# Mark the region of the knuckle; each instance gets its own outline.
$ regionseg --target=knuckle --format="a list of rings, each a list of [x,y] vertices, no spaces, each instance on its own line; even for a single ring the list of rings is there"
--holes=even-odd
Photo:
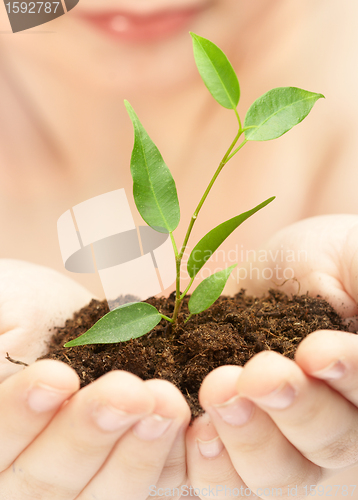
[[[358,432],[356,429],[352,429],[341,436],[334,436],[329,443],[325,445],[316,451],[310,453],[307,457],[313,462],[321,467],[338,468],[352,465],[358,462],[358,449],[357,445],[358,439]]]
[[[274,428],[269,428],[261,432],[258,432],[254,439],[246,441],[242,441],[235,443],[233,447],[229,445],[229,449],[233,448],[233,452],[234,454],[236,449],[240,454],[251,454],[259,452],[261,450],[269,449],[276,444],[277,435],[279,432],[277,427],[272,427]]]
[[[309,405],[306,405],[304,411],[299,411],[294,415],[290,415],[289,427],[301,428],[302,426],[306,426],[310,428],[313,422],[320,421],[324,422],[326,420],[327,404],[326,405],[328,387],[320,391],[315,398],[310,401]]]
[[[85,457],[94,456],[102,453],[102,451],[107,449],[105,441],[102,445],[96,441],[92,443],[86,436],[72,435],[71,439],[67,438],[67,444],[66,448],[70,450],[71,454],[75,455],[79,457]]]
[[[210,473],[205,472],[201,474],[200,480],[201,484],[210,484],[210,486],[221,485],[226,485],[230,487],[229,485],[233,485],[237,486],[238,480],[239,479],[236,470],[232,466],[229,468],[224,470],[220,468],[214,470],[210,470]],[[241,485],[244,485],[243,481]]]
[[[160,479],[160,483],[166,484],[181,483],[185,478],[186,474],[186,470],[185,459],[182,457],[169,457],[162,471]]]
[[[62,482],[61,483],[47,482],[45,478],[38,478],[27,471],[26,473],[21,467],[17,467],[14,462],[12,469],[13,473],[17,475],[16,482],[16,488],[18,496],[22,500],[43,500],[49,498],[63,499],[68,498],[74,498],[78,492],[68,487]]]
[[[119,466],[125,473],[129,480],[137,481],[138,477],[145,476],[143,477],[153,476],[157,474],[158,470],[158,466],[155,460],[151,457],[141,456],[140,459],[133,460],[138,457],[121,457],[120,461]]]
[[[297,467],[292,471],[282,472],[278,473],[277,476],[270,481],[262,482],[255,482],[255,484],[248,484],[252,491],[260,498],[266,499],[267,498],[300,498],[307,497],[307,486],[312,485],[318,485],[322,480],[322,470],[317,466],[309,462],[302,457],[303,459],[301,466]]]

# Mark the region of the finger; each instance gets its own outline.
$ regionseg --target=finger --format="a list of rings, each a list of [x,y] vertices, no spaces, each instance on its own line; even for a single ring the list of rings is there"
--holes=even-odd
[[[14,500],[29,500],[35,498],[39,500],[75,499],[104,463],[116,442],[133,424],[152,411],[154,404],[154,399],[139,378],[127,372],[112,371],[78,392],[61,410],[39,436],[17,459],[11,468],[6,470],[0,477],[0,491]],[[12,492],[22,492],[18,499]]]
[[[295,360],[302,370],[308,375],[325,381],[345,398],[352,402],[356,406],[358,406],[358,335],[337,331],[316,331],[305,338],[299,345],[295,355]]]
[[[276,495],[286,496],[288,485],[298,486],[298,494],[304,494],[304,484],[317,484],[320,479],[321,473],[319,468],[304,457],[287,439],[281,432],[267,413],[259,408],[247,399],[238,395],[236,385],[244,375],[247,366],[243,369],[235,366],[223,366],[210,373],[204,380],[199,395],[200,402],[204,409],[208,412],[238,474],[253,493],[261,497],[271,496],[267,491],[276,491]]]
[[[358,313],[358,281],[357,277],[358,263],[358,224],[354,224],[348,231],[340,258],[341,256],[341,278],[342,284],[347,293],[348,301],[336,305],[340,306],[343,317],[346,318],[355,316],[356,317]]]
[[[118,441],[110,456],[102,468],[79,496],[78,500],[91,500],[95,498],[104,498],[108,500],[143,500],[148,496],[153,497],[158,496],[157,485],[174,442],[180,430],[185,430],[190,420],[190,411],[186,402],[179,390],[170,383],[164,380],[150,380],[145,382],[145,386],[155,399],[155,406],[152,413],[140,421]],[[183,464],[180,464],[176,472],[178,483],[182,480],[183,470]]]
[[[208,498],[222,498],[243,496],[243,492],[247,487],[238,474],[233,465],[223,443],[210,419],[209,413],[205,413],[194,421],[193,425],[187,430],[187,455],[188,477],[196,495],[203,499]]]
[[[35,363],[17,374],[5,380],[0,386],[0,471],[6,470],[16,458],[35,438],[49,423],[64,401],[79,389],[79,380],[75,371],[65,364],[57,361],[44,360]]]
[[[63,325],[67,318],[71,317],[73,313],[89,303],[93,296],[90,292],[71,279],[56,271],[45,267],[16,260],[0,259],[0,301],[1,307],[0,330],[0,381],[4,380],[9,376],[22,369],[19,365],[9,362],[5,357],[7,351],[12,358],[31,364],[48,351],[46,346],[53,333],[53,329]]]
[[[157,486],[159,497],[163,493],[165,497],[165,492],[174,487],[179,489],[178,496],[180,491],[181,485],[187,484],[187,470],[186,447],[186,427],[182,426],[179,430],[171,449],[168,455],[158,481],[157,482]],[[154,498],[151,495],[150,498]]]
[[[322,381],[308,377],[296,363],[274,352],[265,351],[257,355],[248,362],[238,380],[237,389],[240,395],[253,401],[268,414],[286,437],[308,460],[322,467],[329,468],[345,467],[354,464],[358,459],[358,442],[356,430],[358,426],[358,413],[357,408]]]

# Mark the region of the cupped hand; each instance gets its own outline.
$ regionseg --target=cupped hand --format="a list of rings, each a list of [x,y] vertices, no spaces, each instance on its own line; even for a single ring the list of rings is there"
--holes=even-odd
[[[51,360],[34,361],[46,350],[46,341],[52,333],[52,328],[59,325],[91,299],[90,293],[67,278],[49,269],[17,261],[0,261],[0,294],[1,318],[0,352],[4,359],[0,363],[1,384],[0,391],[0,500],[61,500],[144,499],[168,488],[172,489],[186,483],[185,432],[190,419],[190,411],[181,393],[169,382],[158,380],[143,381],[129,372],[112,371],[79,391],[79,379],[74,370],[65,364]],[[7,351],[11,357],[29,363],[28,367],[10,363],[5,357]]]
[[[46,352],[46,343],[53,333],[53,329],[64,324],[65,320],[71,317],[73,313],[90,302],[92,296],[87,290],[65,276],[48,268],[20,261],[2,259],[0,265],[0,382],[17,371],[23,370],[23,366],[12,363],[6,358],[7,354],[13,359],[30,364]]]
[[[190,411],[181,393],[171,383],[161,380],[143,381],[130,373],[121,371],[112,371],[79,391],[79,380],[77,374],[65,364],[50,360],[42,360],[33,364],[21,372],[6,379],[0,386],[1,409],[0,415],[0,500],[75,500],[129,500],[150,498],[160,488],[179,486],[185,481],[185,433],[190,417]]]
[[[230,366],[220,367],[209,374],[203,382],[199,396],[200,402],[206,412],[189,430],[187,436],[187,454],[189,479],[198,492],[210,491],[222,499],[230,493],[253,497],[292,496],[302,498],[311,493],[320,496],[328,496],[357,498],[357,470],[349,472],[358,462],[358,336],[352,333],[333,331],[319,331],[313,333],[300,343],[293,361],[275,352],[265,351],[254,356],[244,367]],[[324,216],[305,220],[282,230],[269,241],[261,254],[261,259],[250,263],[259,269],[259,279],[239,283],[251,293],[260,294],[274,285],[267,270],[281,267],[281,283],[284,269],[291,269],[300,286],[300,292],[323,296],[344,317],[355,325],[354,317],[358,311],[358,216]],[[345,470],[349,480],[344,483],[334,480],[317,492],[313,491],[318,484]],[[286,291],[297,293],[297,282],[292,280],[281,287]]]
[[[358,215],[324,215],[302,220],[279,231],[254,253],[250,253],[251,260],[239,270],[239,286],[245,288],[249,294],[260,296],[270,288],[277,288],[287,293],[298,293],[302,294],[308,292],[313,296],[319,295],[326,299],[344,319],[352,323],[352,330],[358,328],[357,318],[358,310]]]
[[[358,336],[344,332],[317,332],[303,341],[297,352],[296,363],[274,352],[265,351],[252,358],[243,368],[235,366],[223,366],[211,372],[204,381],[200,391],[200,402],[207,413],[189,429],[187,438],[189,479],[194,487],[201,492],[210,485],[220,498],[241,490],[241,496],[258,496],[265,499],[274,496],[304,498],[321,482],[358,463],[358,384],[357,380],[358,364]],[[343,496],[356,497],[356,472],[352,472],[348,485],[333,479],[330,483],[338,486],[335,490],[327,488],[320,496]],[[328,345],[322,354],[316,358],[323,345]],[[250,493],[244,494],[246,487]]]

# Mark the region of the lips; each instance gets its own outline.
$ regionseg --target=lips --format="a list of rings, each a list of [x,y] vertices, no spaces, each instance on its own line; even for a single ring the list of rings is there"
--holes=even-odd
[[[116,11],[101,13],[81,13],[80,17],[86,22],[105,33],[109,36],[120,41],[143,42],[154,41],[169,37],[186,28],[192,19],[198,11],[198,9],[184,9],[186,10],[166,11],[153,14],[139,15]]]

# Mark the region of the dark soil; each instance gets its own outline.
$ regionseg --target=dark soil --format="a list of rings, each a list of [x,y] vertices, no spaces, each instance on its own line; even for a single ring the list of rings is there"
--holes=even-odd
[[[77,337],[86,331],[105,314],[109,311],[106,300],[101,302],[95,300],[75,314],[73,318],[66,321],[66,325],[56,331],[49,345],[49,352],[44,358],[56,359],[69,364],[79,375],[82,387],[88,384],[107,372],[115,369],[126,370],[135,374],[143,379],[159,378],[168,380],[179,388],[190,405],[193,417],[203,413],[198,401],[198,391],[203,380],[208,373],[217,367],[226,364],[243,365],[258,352],[265,350],[274,350],[292,359],[298,345],[309,333],[320,329],[347,330],[341,319],[326,301],[306,295],[289,297],[278,291],[271,290],[265,298],[248,297],[243,290],[234,297],[222,297],[207,311],[191,318],[184,327],[183,321],[173,334],[165,319],[148,334],[140,338],[118,344],[107,344],[62,348],[66,342]],[[174,307],[174,298],[173,294],[168,298],[148,299],[147,302],[157,307],[162,314],[171,315]],[[187,299],[183,302],[182,312],[183,318],[188,314]]]

